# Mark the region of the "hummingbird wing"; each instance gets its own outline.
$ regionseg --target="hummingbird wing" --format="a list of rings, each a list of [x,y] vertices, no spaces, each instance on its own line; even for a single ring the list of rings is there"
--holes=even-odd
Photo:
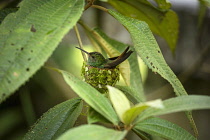
[[[132,53],[134,52],[130,50],[131,51],[128,51],[130,47],[128,46],[125,50],[121,55],[117,57],[109,58],[109,60],[113,60],[113,61],[104,65],[104,68],[111,68],[109,69],[114,68],[121,63],[127,59],[131,54]]]
[[[120,56],[118,56],[114,57],[108,58],[108,60],[114,60],[118,58]]]

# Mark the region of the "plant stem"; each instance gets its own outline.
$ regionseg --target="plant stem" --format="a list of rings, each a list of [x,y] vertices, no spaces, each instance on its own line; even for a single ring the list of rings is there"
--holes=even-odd
[[[84,10],[86,10],[93,5],[93,4],[95,0],[89,0],[88,3],[84,8]]]
[[[108,12],[108,9],[105,8],[101,6],[97,5],[92,5],[91,7],[99,9],[103,11]]]
[[[79,45],[80,48],[83,49],[83,47],[80,35],[76,24],[74,27],[74,31],[75,30],[78,41]],[[81,51],[84,61],[87,62],[87,59],[85,53]]]

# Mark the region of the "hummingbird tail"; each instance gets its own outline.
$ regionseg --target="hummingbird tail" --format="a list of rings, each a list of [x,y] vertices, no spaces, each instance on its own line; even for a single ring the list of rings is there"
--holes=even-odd
[[[131,51],[128,51],[130,47],[128,46],[125,50],[120,56],[111,58],[112,59],[109,59],[114,61],[110,63],[108,63],[103,67],[107,68],[111,68],[110,69],[114,68],[121,63],[127,59],[133,52],[134,51],[129,50]]]

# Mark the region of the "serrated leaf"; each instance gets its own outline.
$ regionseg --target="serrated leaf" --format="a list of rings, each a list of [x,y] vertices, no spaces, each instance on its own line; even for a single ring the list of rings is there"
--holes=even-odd
[[[210,109],[210,96],[204,96],[194,95],[191,95],[187,96],[182,96],[168,99],[164,101],[163,102],[164,108],[160,110],[158,109],[153,108],[149,108],[142,113],[137,119],[136,121],[137,123],[149,117],[154,116],[167,114],[177,112],[191,110],[206,109]]]
[[[159,35],[165,39],[169,46],[173,53],[175,49],[178,36],[179,28],[178,17],[175,12],[169,9],[170,10],[160,10],[151,5],[148,1],[144,0],[109,0],[108,2],[116,9],[122,14],[129,17],[143,21],[145,21],[149,26],[152,31],[158,35]]]
[[[112,103],[114,107],[116,112],[117,112],[117,114],[121,121],[125,123],[123,118],[123,114],[129,109],[130,109],[130,105],[129,101],[126,97],[121,91],[116,88],[109,86],[107,86],[109,92],[109,96]]]
[[[9,14],[4,20],[0,26],[0,92],[0,102],[2,102],[5,98],[9,96],[31,77],[44,63],[52,53],[65,34],[73,27],[81,16],[83,10],[84,0],[44,0],[40,1],[34,0],[25,0],[21,2],[19,10],[15,13]]]
[[[59,136],[67,130],[73,126],[77,118],[80,114],[81,113],[83,104],[81,99],[79,98],[76,98],[69,100],[59,104],[54,107],[44,114],[41,118],[26,135],[25,134],[24,140],[32,139],[41,140],[49,140],[57,138]]]
[[[137,130],[143,131],[151,135],[159,136],[160,137],[169,140],[196,140],[196,138],[184,129],[180,127],[177,125],[165,120],[158,118],[149,118],[135,125],[134,130],[137,131],[135,130],[139,131]]]
[[[106,128],[101,126],[95,125],[84,125],[71,129],[59,137],[57,140],[103,140],[122,140],[125,136],[127,132],[128,131],[118,131],[111,129]]]
[[[149,27],[145,22],[137,20],[132,18],[126,17],[118,13],[111,10],[107,11],[114,17],[123,25],[124,25],[129,32],[130,32],[134,45],[134,47],[137,53],[142,59],[149,68],[158,73],[170,83],[174,89],[175,92],[177,96],[186,95],[188,95],[187,94],[184,88],[181,83],[165,61],[163,56],[157,43],[152,33],[149,28]],[[192,114],[189,110],[186,115],[189,120],[191,125],[194,130],[194,131],[197,136],[197,130],[194,122],[192,116]]]
[[[164,107],[161,100],[158,99],[158,100],[151,101],[143,103],[138,104],[132,107],[124,112],[122,118],[124,123],[127,124],[127,125],[132,123],[136,117],[140,114],[146,109],[149,107],[160,109],[164,108]]]
[[[111,122],[116,125],[117,123],[118,125],[119,120],[116,113],[111,105],[111,104],[106,97],[105,97],[99,92],[94,88],[80,79],[77,78],[73,75],[64,71],[60,71],[62,70],[58,71],[61,72],[66,82],[80,97],[94,109],[99,113],[102,115]]]

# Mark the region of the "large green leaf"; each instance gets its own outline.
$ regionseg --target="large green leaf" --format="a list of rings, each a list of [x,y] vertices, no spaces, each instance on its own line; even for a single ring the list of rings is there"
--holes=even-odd
[[[162,101],[160,99],[156,99],[158,100],[150,101],[146,102],[137,104],[129,109],[125,112],[124,113],[122,117],[124,121],[122,121],[126,124],[130,124],[133,123],[134,119],[146,109],[149,107],[155,108],[158,109],[163,109],[164,107]]]
[[[95,125],[84,125],[71,129],[59,137],[57,140],[122,140],[125,136],[127,132],[128,131],[118,131],[106,128],[101,126]]]
[[[111,104],[108,99],[94,88],[80,79],[75,77],[75,76],[71,74],[64,71],[60,71],[62,74],[66,82],[80,97],[84,100],[95,110],[103,116],[108,120],[114,124],[118,124],[119,120],[116,113],[115,112]]]
[[[25,134],[24,140],[32,139],[41,140],[49,140],[57,138],[59,136],[74,125],[77,118],[80,114],[81,113],[83,104],[81,99],[79,98],[76,98],[69,100],[57,105],[44,114],[41,118],[26,135]]]
[[[124,124],[125,122],[123,118],[123,115],[126,111],[130,109],[131,105],[130,107],[130,103],[126,96],[119,90],[116,88],[110,86],[106,86],[108,87],[109,95],[109,97],[117,114],[120,119]]]
[[[0,26],[0,92],[0,103],[13,92],[16,90],[38,70],[44,63],[52,53],[65,34],[74,26],[81,15],[83,10],[84,0],[40,0],[24,0],[20,5],[20,9],[15,13],[9,14],[4,20]]]
[[[147,22],[147,23],[152,31],[157,34],[164,38],[167,42],[173,53],[175,49],[178,36],[178,31],[179,26],[178,22],[178,18],[175,12],[167,8],[171,7],[170,6],[170,3],[168,3],[162,0],[156,0],[159,6],[160,7],[164,9],[164,10],[156,8],[146,0],[109,0],[108,2],[123,15]]]
[[[149,108],[146,110],[141,114],[139,116],[136,121],[136,123],[137,123],[149,117],[154,116],[167,114],[177,112],[189,110],[207,109],[210,109],[210,96],[204,96],[194,95],[190,95],[188,96],[182,96],[169,99],[163,101],[164,108],[163,109]]]
[[[140,130],[145,132],[149,134],[154,136],[155,135],[163,138],[169,140],[196,140],[196,138],[184,129],[180,127],[177,125],[165,120],[158,118],[149,118],[135,125],[134,130],[135,131],[136,131]]]
[[[126,17],[118,13],[111,10],[107,11],[114,17],[123,25],[125,26],[130,33],[134,44],[134,47],[137,53],[142,59],[150,69],[151,69],[155,72],[158,73],[164,78],[169,81],[173,88],[177,96],[186,95],[188,95],[187,94],[184,88],[181,83],[165,61],[163,56],[157,43],[152,33],[149,28],[149,27],[145,22],[137,20],[132,18]],[[197,136],[197,130],[194,122],[192,117],[192,113],[188,111],[187,116]]]

